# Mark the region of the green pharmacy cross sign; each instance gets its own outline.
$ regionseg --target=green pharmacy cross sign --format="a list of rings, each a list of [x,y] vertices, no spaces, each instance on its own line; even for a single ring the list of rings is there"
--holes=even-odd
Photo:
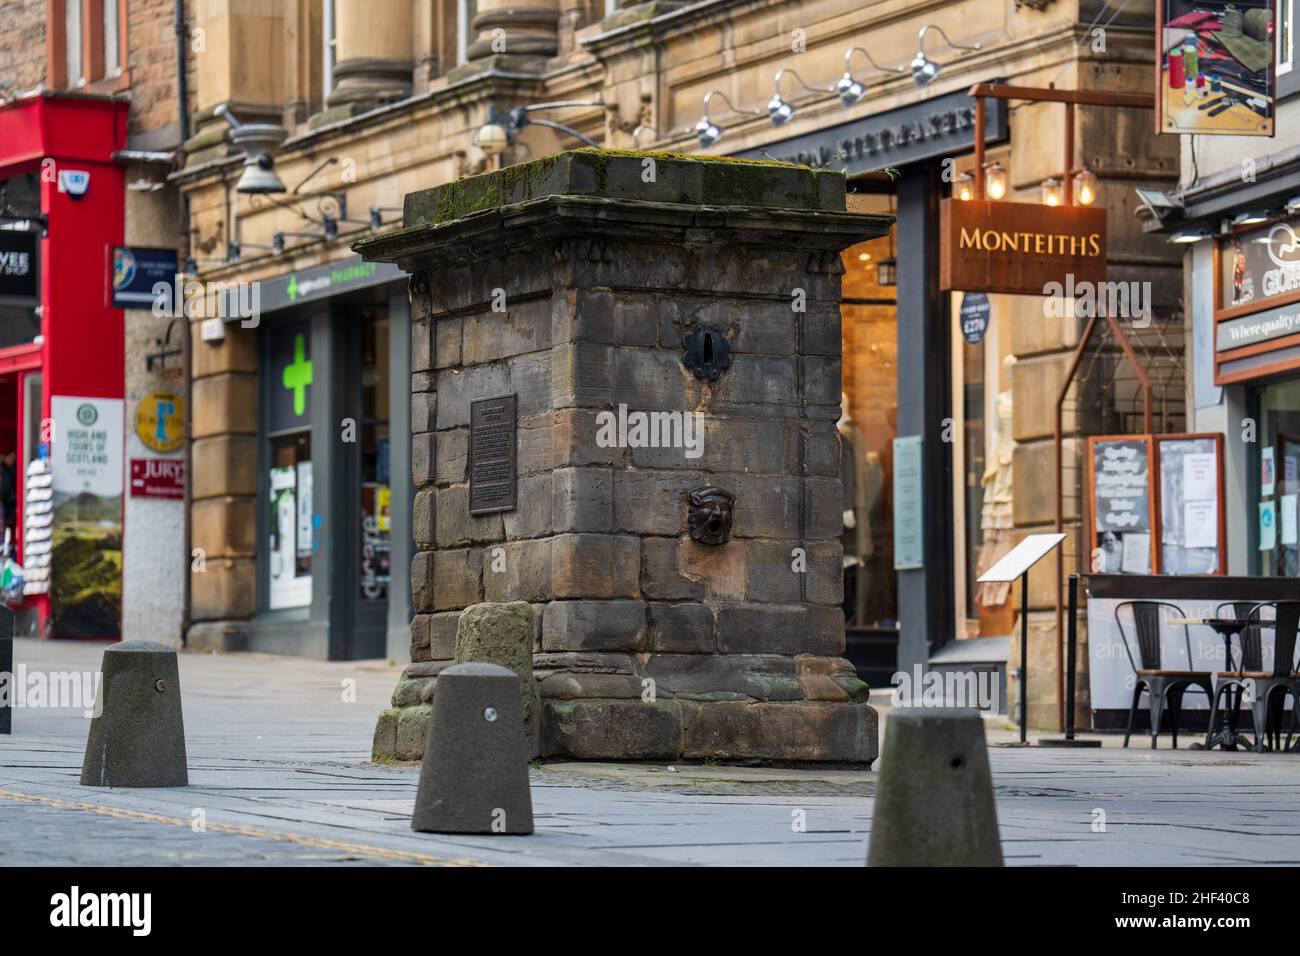
[[[294,360],[284,368],[282,377],[283,387],[293,392],[293,408],[295,416],[302,416],[306,409],[306,389],[312,382],[313,362],[306,359],[305,336],[299,332],[294,339]]]

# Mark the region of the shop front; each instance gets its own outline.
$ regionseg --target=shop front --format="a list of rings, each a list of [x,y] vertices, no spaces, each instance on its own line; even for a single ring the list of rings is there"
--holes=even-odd
[[[258,375],[256,541],[256,614],[249,629],[249,650],[330,659],[364,659],[390,656],[390,633],[400,649],[409,642],[409,592],[411,472],[409,436],[409,303],[404,278],[393,268],[357,260],[306,269],[261,283],[261,318],[256,330]]]
[[[124,241],[124,170],[113,157],[126,143],[127,101],[114,97],[42,92],[0,104],[0,496],[7,553],[24,568],[23,584],[8,588],[2,599],[15,608],[17,632],[51,637],[116,638],[121,637],[123,497],[123,312],[110,304],[106,292],[110,250]],[[11,566],[0,577],[14,583]]]

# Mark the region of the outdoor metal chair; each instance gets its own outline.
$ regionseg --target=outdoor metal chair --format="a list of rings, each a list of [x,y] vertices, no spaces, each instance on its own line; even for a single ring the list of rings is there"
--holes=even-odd
[[[1151,748],[1155,749],[1163,715],[1168,710],[1171,724],[1172,746],[1176,749],[1183,694],[1190,688],[1200,689],[1211,700],[1213,693],[1212,674],[1208,671],[1190,670],[1192,659],[1188,626],[1183,624],[1184,647],[1188,669],[1168,669],[1164,667],[1162,652],[1162,611],[1168,611],[1168,617],[1186,618],[1186,614],[1177,605],[1156,601],[1126,601],[1115,608],[1115,619],[1135,677],[1134,691],[1124,743],[1127,748],[1135,723],[1137,710],[1143,691],[1147,692],[1151,723]],[[1126,607],[1131,610],[1139,659],[1134,659],[1128,632],[1125,627],[1122,614]]]
[[[1300,675],[1296,671],[1295,656],[1300,615],[1300,601],[1273,601],[1254,604],[1241,618],[1257,622],[1265,621],[1261,613],[1266,609],[1273,609],[1274,656],[1272,670],[1265,670],[1263,664],[1262,628],[1257,623],[1244,628],[1240,635],[1241,663],[1237,672],[1219,672],[1220,687],[1216,692],[1211,712],[1211,727],[1217,715],[1219,693],[1228,686],[1239,685],[1246,691],[1245,696],[1251,707],[1255,733],[1255,752],[1283,749],[1281,725],[1287,693],[1291,695],[1293,702],[1292,726],[1287,735],[1288,743],[1295,730],[1295,702],[1300,700]],[[1239,615],[1241,607],[1239,602],[1235,609]]]

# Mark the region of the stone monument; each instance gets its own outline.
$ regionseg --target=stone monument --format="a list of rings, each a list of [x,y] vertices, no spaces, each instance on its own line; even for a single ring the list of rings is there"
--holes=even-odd
[[[891,218],[846,213],[843,175],[780,163],[590,149],[562,153],[406,196],[403,227],[354,245],[366,259],[397,263],[410,274],[412,329],[413,587],[412,659],[375,731],[376,758],[420,759],[438,672],[453,663],[458,614],[476,603],[525,601],[534,609],[533,672],[541,690],[541,755],[599,759],[703,758],[865,762],[877,756],[877,717],[843,652],[839,447],[841,250],[887,232]]]

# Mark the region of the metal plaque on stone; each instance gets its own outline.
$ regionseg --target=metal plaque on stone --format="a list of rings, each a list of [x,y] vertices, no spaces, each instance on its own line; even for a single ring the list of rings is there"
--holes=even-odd
[[[474,515],[514,510],[517,504],[516,417],[516,395],[508,395],[471,402],[469,453],[470,485],[469,514]]]

